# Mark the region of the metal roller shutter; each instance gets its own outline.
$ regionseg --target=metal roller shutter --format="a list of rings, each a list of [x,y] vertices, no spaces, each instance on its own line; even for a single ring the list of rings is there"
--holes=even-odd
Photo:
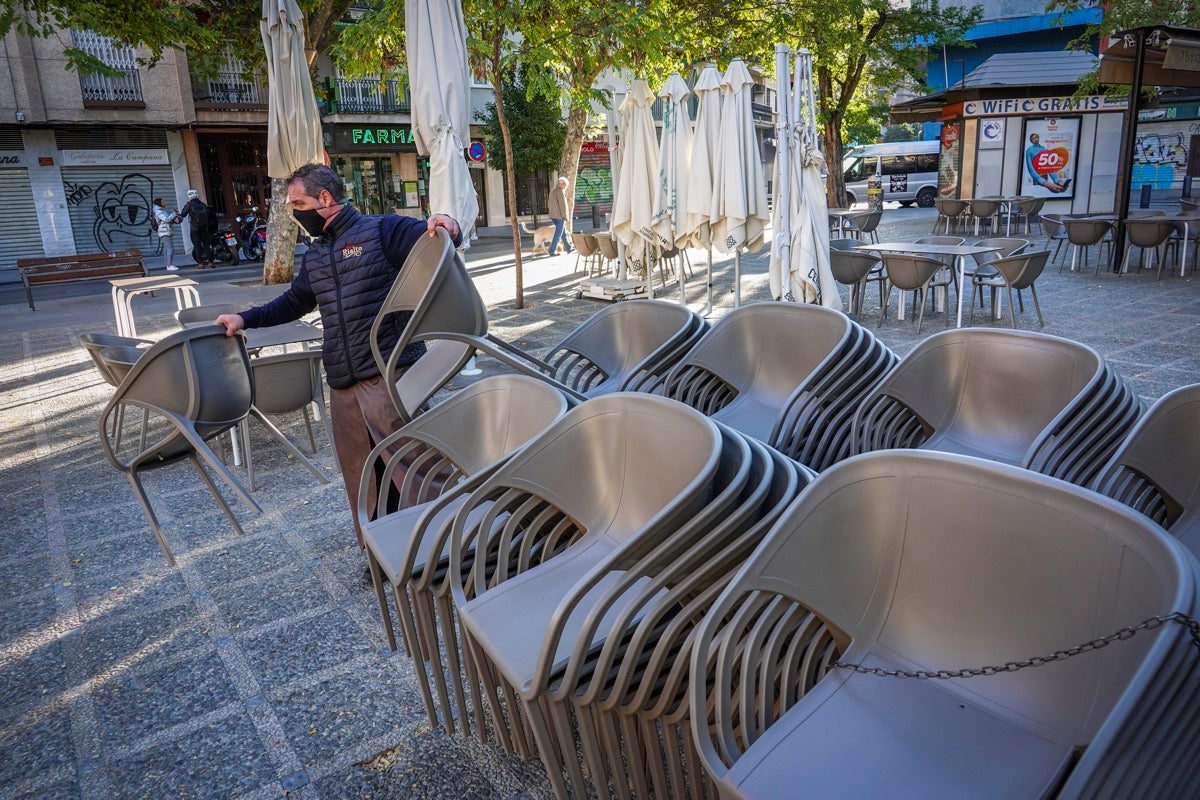
[[[162,197],[169,209],[177,210],[178,205],[172,172],[168,165],[154,165],[123,168],[110,166],[96,167],[63,167],[62,175],[76,248],[79,254],[116,251],[138,248],[148,261],[152,261],[160,250],[151,205],[154,197]],[[173,232],[177,254],[183,252],[183,237],[177,226]]]
[[[15,265],[16,258],[41,257],[44,253],[38,218],[27,170],[23,169],[0,169],[0,196],[11,199],[0,218],[0,282],[8,283],[20,281]]]

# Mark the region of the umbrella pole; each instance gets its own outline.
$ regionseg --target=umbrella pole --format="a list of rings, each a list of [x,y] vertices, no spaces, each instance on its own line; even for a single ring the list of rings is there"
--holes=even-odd
[[[740,246],[735,248],[735,308],[740,308],[741,299],[740,282],[741,251]]]
[[[774,216],[776,223],[773,235],[778,241],[773,249],[777,256],[776,267],[778,271],[781,301],[791,295],[792,232],[791,228],[790,185],[791,176],[789,160],[792,144],[791,116],[791,99],[789,95],[789,47],[779,42],[775,50],[777,83],[776,104],[776,174]]]
[[[711,316],[713,309],[713,272],[712,251],[711,240],[707,248],[707,296],[705,317]]]

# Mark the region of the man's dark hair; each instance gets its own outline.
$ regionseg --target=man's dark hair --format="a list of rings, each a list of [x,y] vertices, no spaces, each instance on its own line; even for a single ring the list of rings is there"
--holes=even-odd
[[[344,182],[333,168],[322,164],[313,163],[305,165],[296,170],[287,180],[288,187],[297,182],[301,183],[306,194],[311,197],[317,198],[322,190],[328,191],[336,203],[341,203],[345,201],[345,189]]]

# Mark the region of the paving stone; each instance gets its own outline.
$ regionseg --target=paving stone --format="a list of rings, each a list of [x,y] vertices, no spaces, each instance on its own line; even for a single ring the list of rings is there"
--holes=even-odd
[[[332,609],[318,615],[295,618],[279,626],[240,639],[240,645],[251,668],[266,686],[280,686],[302,678],[317,671],[337,666],[357,658],[375,653],[375,648],[362,636],[362,632],[343,609]]]
[[[35,779],[40,775],[52,774],[71,770],[76,756],[72,739],[70,710],[63,705],[46,711],[44,705],[42,712],[35,715],[26,715],[23,719],[0,727],[0,786],[23,783]]]
[[[212,587],[211,596],[219,608],[229,629],[235,633],[241,630],[288,618],[300,613],[326,607],[333,601],[313,584],[315,580],[311,573],[299,564],[290,563],[280,571],[268,573],[239,583]]]

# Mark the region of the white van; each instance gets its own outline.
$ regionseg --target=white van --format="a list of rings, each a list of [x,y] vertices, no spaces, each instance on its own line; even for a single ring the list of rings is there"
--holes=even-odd
[[[867,201],[868,180],[876,175],[881,177],[884,201],[898,201],[906,207],[914,203],[923,208],[933,207],[938,194],[939,140],[887,143],[859,146],[849,152],[842,163],[849,204]]]

